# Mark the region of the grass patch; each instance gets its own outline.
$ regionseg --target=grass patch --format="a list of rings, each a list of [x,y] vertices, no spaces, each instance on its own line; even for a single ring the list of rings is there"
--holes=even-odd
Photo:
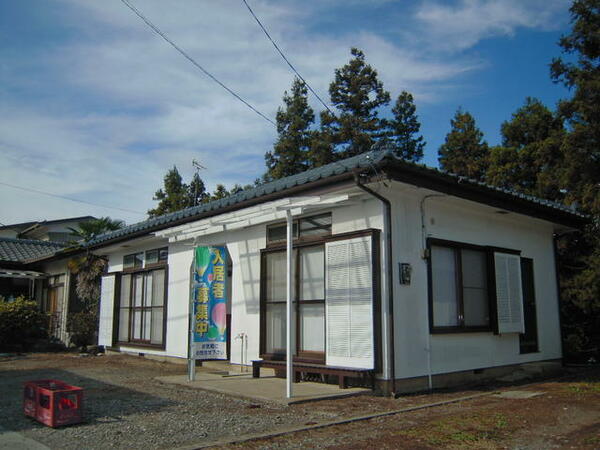
[[[600,382],[582,382],[580,383],[574,383],[567,386],[567,391],[574,393],[579,394],[600,393]]]
[[[394,435],[416,440],[435,447],[454,448],[480,448],[495,447],[498,441],[508,435],[509,420],[503,413],[489,414],[480,414],[445,418],[425,425],[400,431]]]

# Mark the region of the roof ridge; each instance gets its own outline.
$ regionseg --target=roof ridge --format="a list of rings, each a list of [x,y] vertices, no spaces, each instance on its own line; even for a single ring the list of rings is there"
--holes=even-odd
[[[372,150],[344,159],[332,162],[328,164],[253,187],[223,198],[155,217],[126,226],[118,230],[108,232],[97,236],[85,245],[94,246],[106,241],[151,229],[156,230],[162,226],[167,227],[172,223],[188,219],[193,220],[194,216],[219,210],[242,202],[260,198],[276,192],[284,191],[292,188],[359,169],[365,169],[371,166],[375,172],[388,161],[416,171],[428,172],[439,177],[449,177],[461,183],[464,179],[470,186],[479,186],[493,192],[503,193],[511,196],[515,199],[520,198],[532,203],[571,214],[580,218],[587,218],[587,216],[563,204],[491,185],[483,182],[465,177],[422,164],[405,160],[396,156],[394,149],[390,146],[385,144],[376,144]]]
[[[30,239],[24,239],[4,237],[0,237],[0,242],[10,242],[27,244],[31,244],[51,246],[57,246],[66,247],[70,244],[53,241],[46,241]]]

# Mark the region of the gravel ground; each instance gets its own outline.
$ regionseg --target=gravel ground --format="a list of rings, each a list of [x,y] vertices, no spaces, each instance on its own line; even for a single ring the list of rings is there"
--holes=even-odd
[[[107,448],[147,449],[176,447],[194,444],[204,444],[248,434],[273,432],[278,430],[442,401],[489,391],[493,388],[477,389],[405,396],[398,399],[376,397],[367,395],[295,405],[289,407],[260,403],[187,387],[160,383],[155,377],[185,373],[185,366],[158,362],[126,355],[83,357],[70,353],[58,354],[33,354],[12,358],[0,357],[0,426],[23,434],[54,449]],[[484,448],[545,448],[545,430],[560,434],[562,440],[569,432],[577,433],[575,448],[600,448],[600,385],[597,377],[587,384],[568,383],[532,384],[530,388],[553,394],[525,401],[493,400],[486,397],[436,408],[355,423],[290,434],[279,438],[258,440],[231,447],[236,448],[425,448],[454,446],[456,438],[467,439],[462,444],[472,447],[473,435]],[[85,423],[52,430],[24,416],[22,409],[22,385],[25,380],[55,378],[85,388]],[[531,408],[527,416],[541,418],[537,428],[523,427],[513,412],[527,405]],[[491,418],[489,423],[484,420],[477,431],[471,429],[479,416]],[[521,445],[531,439],[531,432],[538,432],[539,438],[533,446]],[[508,424],[503,429],[496,429],[500,411]],[[556,423],[556,407],[567,415]],[[443,420],[459,416],[465,420],[446,424]],[[431,440],[432,429],[437,433],[436,441]],[[497,436],[491,440],[484,436]],[[565,428],[570,419],[573,423]],[[587,446],[588,440],[594,447]]]
[[[52,448],[76,449],[85,448],[169,448],[194,442],[217,440],[226,436],[269,431],[275,428],[331,419],[337,416],[334,412],[260,404],[214,393],[159,383],[153,377],[185,373],[185,367],[167,363],[162,363],[121,355],[84,358],[74,354],[55,355],[29,355],[22,359],[0,358],[0,424],[6,429],[19,432]],[[28,380],[54,378],[85,388],[85,423],[56,429],[51,429],[24,416],[22,408],[22,383]]]

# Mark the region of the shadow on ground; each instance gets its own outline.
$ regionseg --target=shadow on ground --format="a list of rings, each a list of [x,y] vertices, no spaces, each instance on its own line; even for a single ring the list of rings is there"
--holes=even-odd
[[[16,370],[0,371],[0,425],[9,431],[21,431],[45,426],[32,419],[25,416],[23,412],[23,382],[42,379],[56,379],[84,389],[84,422],[69,427],[84,427],[91,424],[119,422],[128,415],[147,412],[155,412],[173,405],[171,401],[166,399],[123,387],[103,382],[93,378],[83,376],[69,371],[57,369],[34,369],[30,370]]]

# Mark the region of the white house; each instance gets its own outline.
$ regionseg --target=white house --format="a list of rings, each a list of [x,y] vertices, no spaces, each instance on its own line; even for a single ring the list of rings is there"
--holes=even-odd
[[[554,240],[555,233],[579,228],[587,218],[561,205],[493,187],[397,159],[387,151],[373,151],[251,189],[228,198],[145,221],[98,237],[90,244],[94,253],[108,257],[108,274],[103,280],[101,308],[100,343],[111,350],[185,361],[188,356],[190,277],[195,246],[226,246],[228,255],[227,309],[231,344],[227,354],[231,363],[240,364],[261,359],[268,362],[285,360],[286,242],[286,214],[293,215],[293,337],[294,364],[307,366],[306,372],[319,372],[318,368],[353,368],[373,371],[379,390],[390,393],[437,387],[505,373],[529,362],[560,362],[562,356]],[[247,357],[235,338],[244,335],[247,340]]]

